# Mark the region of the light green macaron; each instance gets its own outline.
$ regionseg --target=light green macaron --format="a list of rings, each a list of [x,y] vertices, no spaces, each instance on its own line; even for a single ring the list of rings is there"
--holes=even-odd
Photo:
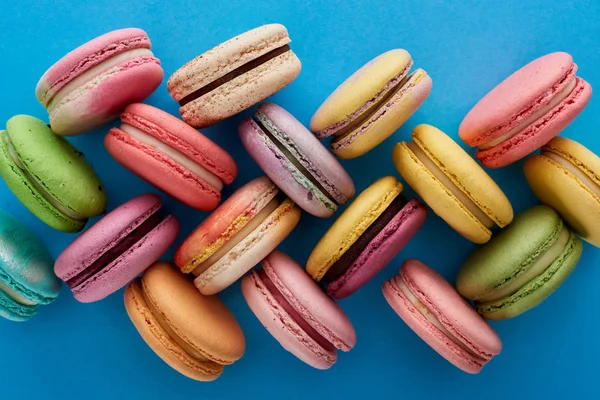
[[[575,267],[582,253],[582,244],[578,237],[570,231],[556,212],[547,206],[535,206],[518,215],[511,224],[496,235],[485,245],[480,247],[466,260],[457,277],[456,286],[460,294],[469,299],[474,300],[478,312],[487,319],[500,320],[514,317],[538,305],[559,287]]]
[[[57,137],[44,122],[30,116],[18,115],[8,120],[5,131],[0,131],[0,175],[11,190],[28,209],[41,220],[55,229],[66,232],[78,232],[85,226],[87,219],[99,215],[104,212],[107,200],[104,188],[91,166],[80,152],[62,137]]]

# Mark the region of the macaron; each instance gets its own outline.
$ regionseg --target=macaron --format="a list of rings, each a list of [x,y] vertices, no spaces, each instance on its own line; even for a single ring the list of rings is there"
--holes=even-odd
[[[582,238],[596,247],[600,247],[600,157],[579,143],[563,137],[556,137],[541,148],[541,154],[533,156],[526,160],[523,168],[529,185],[540,201],[556,210],[570,227]]]
[[[179,222],[171,215],[163,216],[161,198],[154,194],[142,194],[128,201],[112,211],[83,233],[62,252],[57,259],[54,268],[56,275],[64,281],[71,289],[75,298],[79,301],[85,303],[101,300],[123,287],[153,263],[173,244],[179,231]]]
[[[291,83],[301,71],[301,62],[289,46],[291,40],[285,27],[279,24],[269,24],[250,30],[223,43],[202,54],[186,64],[174,73],[168,80],[167,87],[172,98],[179,103],[181,116],[186,123],[198,128],[207,127],[236,114],[263,100]]]
[[[194,282],[199,291],[206,295],[218,293],[232,284],[257,264],[280,244],[296,226],[300,218],[301,210],[288,198],[284,198],[275,184],[266,177],[258,177],[240,188],[203,221],[178,247],[175,254],[175,264],[185,273],[193,273],[196,277]]]
[[[427,210],[416,198],[408,200],[402,195],[403,185],[390,175],[377,180],[360,194],[339,217],[320,240],[310,255],[306,265],[307,272],[317,281],[328,281],[327,293],[334,298],[342,299],[352,294],[366,283],[391,261],[417,232],[425,221]]]
[[[338,206],[345,203],[354,196],[355,190],[353,182],[345,170],[335,158],[300,122],[284,109],[272,103],[262,103],[253,116],[241,122],[238,128],[239,135],[244,146],[251,156],[276,185],[304,210],[318,217],[330,217],[336,210]]]
[[[271,335],[281,344],[283,348],[314,368],[328,370],[337,360],[337,350],[350,351],[356,343],[356,333],[349,319],[338,305],[322,291],[320,287],[307,275],[300,265],[282,252],[274,251],[261,262],[262,270],[254,270],[242,279],[242,293],[249,307]]]
[[[122,126],[110,130],[104,141],[106,149],[119,163],[132,172],[190,207],[205,211],[213,210],[221,200],[221,191],[224,185],[232,183],[238,172],[236,164],[232,157],[224,150],[209,139],[179,119],[157,108],[139,103],[128,106],[121,115]]]
[[[17,115],[7,121],[6,131],[0,131],[0,175],[8,187],[23,204],[43,222],[55,229],[66,232],[77,232],[83,229],[88,219],[99,215],[105,211],[107,200],[105,191],[98,177],[82,153],[63,138],[56,136],[45,123],[31,116]]]
[[[241,358],[245,350],[245,339],[242,331],[234,316],[217,296],[205,296],[198,292],[191,281],[170,264],[165,262],[156,262],[144,272],[141,278],[137,278],[126,288],[124,296],[125,306],[129,317],[143,339],[154,352],[171,367],[185,376],[198,381],[213,381],[221,375],[225,365],[230,365]]]
[[[441,275],[418,260],[408,259],[402,265],[398,274],[383,284],[382,289],[384,297],[393,309],[411,329],[433,349],[455,366],[468,373],[477,374],[492,358],[502,351],[502,342],[498,335],[457,292]]]
[[[576,74],[578,68],[569,54],[562,52],[556,52],[538,58],[512,74],[481,99],[465,117],[459,128],[459,136],[470,146],[477,147],[476,157],[487,167],[496,168],[508,165],[535,151],[548,142],[565,128],[586,106],[591,96],[592,90],[590,85]]]
[[[433,210],[439,216],[443,219],[456,231],[472,242],[481,244],[487,242],[491,237],[491,229],[496,225],[503,227],[509,224],[513,218],[512,206],[503,192],[487,173],[456,143],[444,133],[433,126],[422,124],[413,129],[411,141],[398,143],[393,150],[393,161],[398,171],[406,181]]]
[[[417,69],[409,74],[413,61],[409,53],[402,49],[394,49],[379,56],[367,63],[339,86],[324,102],[311,118],[310,129],[320,139],[334,137],[330,144],[334,154],[343,159],[351,159],[362,155],[376,147],[398,129],[420,106],[430,93],[432,86],[432,79],[423,69]]]
[[[59,135],[75,135],[89,131],[117,117],[128,104],[144,101],[160,84],[164,75],[160,62],[152,53],[150,39],[144,30],[134,28],[111,31],[84,44],[67,54],[46,71],[38,83],[36,89],[36,98],[48,111],[50,118],[50,124],[54,132]]]
[[[464,263],[457,276],[456,286],[460,294],[469,299],[474,300],[478,312],[486,319],[499,320],[515,317],[537,306],[561,285],[578,263],[582,252],[582,243],[578,238],[563,222],[559,215],[551,208],[540,205],[531,208],[518,215],[509,226],[498,233],[489,243],[476,249]]]
[[[53,273],[53,260],[43,243],[30,230],[14,217],[8,213],[0,209],[0,317],[15,321],[25,321],[37,314],[40,305],[46,305],[51,303],[58,297],[61,286],[60,280]]]

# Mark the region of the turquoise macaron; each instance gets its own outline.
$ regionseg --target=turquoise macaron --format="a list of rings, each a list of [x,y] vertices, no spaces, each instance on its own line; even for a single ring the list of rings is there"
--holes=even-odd
[[[466,261],[460,270],[456,282],[457,291],[465,297],[474,301],[478,312],[486,319],[499,320],[515,317],[535,307],[542,302],[560,286],[576,266],[582,253],[582,242],[563,222],[557,212],[546,206],[539,205],[520,213],[509,226],[498,233],[487,244],[476,249]]]
[[[0,209],[0,316],[13,321],[25,321],[36,314],[40,305],[46,305],[54,301],[59,294],[62,282],[53,274],[53,260],[43,243],[26,227],[9,213]]]
[[[105,191],[99,179],[91,166],[86,160],[83,154],[62,137],[56,136],[46,123],[33,117],[25,115],[17,115],[7,121],[5,131],[0,131],[0,175],[8,187],[25,206],[42,221],[55,229],[66,232],[77,232],[83,229],[88,219],[99,215],[105,211],[107,199]]]

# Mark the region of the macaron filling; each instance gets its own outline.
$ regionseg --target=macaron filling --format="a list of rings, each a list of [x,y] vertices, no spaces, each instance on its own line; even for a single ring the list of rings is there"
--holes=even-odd
[[[428,307],[419,300],[411,290],[401,275],[396,277],[391,280],[392,286],[396,291],[400,291],[405,298],[427,319],[427,321],[458,346],[472,357],[480,361],[482,365],[491,359],[491,355],[485,357],[481,354],[477,353],[464,343],[447,329],[443,325],[439,319],[434,315]]]
[[[576,165],[573,161],[558,153],[549,150],[543,147],[542,150],[541,155],[547,157],[553,161],[557,163],[568,171],[572,173],[578,179],[591,191],[598,197],[600,198],[600,186],[597,182],[592,179]]]
[[[522,119],[522,121],[505,133],[491,140],[477,146],[481,150],[485,150],[491,148],[509,140],[543,117],[554,108],[563,102],[574,90],[577,84],[577,77],[575,76],[573,71],[570,72],[565,79],[570,79],[569,83],[561,90],[553,95],[551,99],[548,103],[529,115]]]
[[[495,301],[512,295],[517,292],[535,278],[543,274],[564,251],[568,244],[571,235],[567,227],[563,225],[553,244],[547,250],[543,251],[527,269],[518,270],[515,275],[508,278],[494,289],[484,296],[477,299],[478,303],[489,302]]]
[[[293,165],[302,175],[304,179],[308,179],[315,187],[319,191],[314,193],[318,197],[326,197],[329,201],[323,203],[328,206],[331,201],[335,204],[342,204],[347,201],[347,197],[332,183],[326,180],[326,178],[311,166],[307,158],[289,138],[285,133],[278,128],[265,114],[258,110],[252,120],[256,124],[258,129],[263,132],[276,147]],[[335,211],[335,207],[328,207]],[[298,182],[302,184],[302,179]]]
[[[29,173],[17,154],[6,131],[0,132],[9,154],[11,158],[22,172],[29,182],[42,196],[48,202],[60,213],[72,219],[79,221],[86,221],[87,217],[81,215],[72,210],[71,210],[64,206],[49,193],[42,185],[38,183],[33,175]]]
[[[246,73],[287,52],[291,51],[290,47],[288,44],[278,47],[246,63],[217,79],[185,96],[179,101],[179,105],[182,107],[215,90],[221,86]]]
[[[429,155],[413,140],[407,143],[408,147],[419,161],[429,170],[440,183],[442,185],[464,205],[473,216],[484,226],[489,229],[495,225],[494,221],[466,194],[440,169],[435,161],[431,159]]]
[[[49,111],[50,111],[66,97],[72,92],[98,77],[99,77],[120,64],[139,58],[143,59],[145,58],[152,62],[158,62],[158,59],[154,58],[152,51],[147,48],[138,48],[119,53],[118,53],[112,57],[80,74],[60,89],[54,96],[47,100],[46,105]]]
[[[381,214],[377,218],[359,237],[349,248],[328,270],[324,277],[325,282],[333,282],[342,277],[354,263],[368,245],[392,220],[404,207],[407,202],[402,194],[398,194]]]
[[[182,153],[153,136],[129,124],[122,124],[119,130],[121,130],[140,142],[155,149],[156,150],[184,167],[201,179],[220,192],[224,185],[220,178]]]
[[[9,287],[8,285],[1,281],[0,282],[0,292],[5,294],[13,300],[18,303],[22,305],[29,306],[35,306],[39,304],[34,301],[28,299]]]
[[[197,266],[195,268],[192,273],[196,276],[198,276],[204,272],[224,256],[263,223],[280,205],[280,200],[274,197],[270,202],[265,205],[262,210],[251,219],[238,231],[231,238],[220,238],[225,241],[220,247],[216,248],[214,253],[207,258]]]
[[[102,254],[86,267],[73,276],[65,280],[68,286],[74,289],[94,279],[95,276],[101,272],[142,239],[160,224],[165,221],[158,208],[141,223],[119,241],[115,243]]]
[[[254,272],[258,278],[277,302],[293,320],[301,329],[324,349],[331,352],[335,352],[335,346],[332,344],[315,330],[294,308],[287,300],[268,276],[264,269],[259,270],[261,271]]]

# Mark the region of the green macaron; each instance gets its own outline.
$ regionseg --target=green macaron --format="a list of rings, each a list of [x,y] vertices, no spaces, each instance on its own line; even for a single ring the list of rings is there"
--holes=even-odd
[[[87,219],[104,213],[107,199],[103,186],[91,166],[80,152],[62,137],[57,137],[45,123],[31,116],[17,115],[8,120],[5,131],[0,131],[0,175],[11,190],[28,209],[41,220],[55,229],[66,232],[78,232],[85,226]]]
[[[551,208],[544,206],[535,206],[518,215],[510,225],[501,231],[486,244],[474,251],[461,268],[457,277],[456,286],[460,294],[469,299],[474,300],[478,312],[487,319],[500,320],[514,317],[538,305],[560,286],[575,267],[581,255],[582,245],[578,237],[568,229],[558,214]]]

